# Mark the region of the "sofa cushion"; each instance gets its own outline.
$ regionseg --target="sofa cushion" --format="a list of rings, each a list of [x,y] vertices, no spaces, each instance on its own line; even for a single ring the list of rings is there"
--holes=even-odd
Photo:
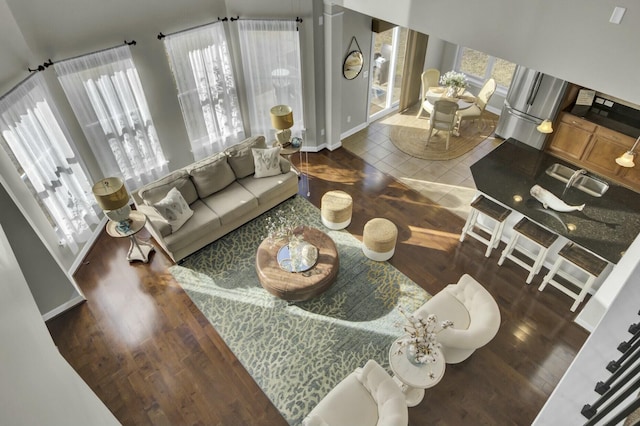
[[[298,176],[293,172],[291,171],[286,173],[259,179],[256,179],[251,176],[238,180],[240,184],[255,196],[260,204],[265,204],[282,195],[283,187],[289,188],[289,185],[298,187]]]
[[[189,206],[194,211],[193,215],[178,231],[166,236],[164,239],[167,247],[172,252],[181,248],[200,238],[205,232],[221,227],[220,218],[199,199]]]
[[[254,178],[260,178],[281,174],[281,169],[279,159],[281,148],[278,146],[276,147],[264,149],[252,148],[252,152],[254,160],[255,171]]]
[[[228,157],[228,161],[235,174],[236,178],[240,179],[250,175],[254,174],[255,170],[254,161],[252,153],[252,148],[267,148],[264,136],[254,136],[246,139],[242,142],[226,149],[225,152]]]
[[[210,196],[202,199],[202,202],[206,204],[220,219],[221,224],[225,225],[232,222],[245,215],[255,210],[259,204],[257,198],[237,182],[232,183],[232,184]],[[250,177],[245,179],[254,179]]]
[[[189,174],[199,197],[204,198],[222,189],[236,180],[235,175],[227,160],[226,153],[218,153],[201,160],[189,167]]]
[[[198,199],[198,195],[196,189],[191,180],[188,172],[184,169],[179,169],[160,179],[150,183],[144,186],[138,190],[138,194],[143,201],[148,205],[152,205],[165,198],[169,191],[174,187],[178,189],[187,203],[190,204]]]
[[[168,192],[167,196],[158,202],[153,204],[153,206],[158,212],[169,224],[171,228],[171,232],[174,232],[181,228],[187,220],[192,217],[193,212],[183,197],[178,189],[174,187]]]

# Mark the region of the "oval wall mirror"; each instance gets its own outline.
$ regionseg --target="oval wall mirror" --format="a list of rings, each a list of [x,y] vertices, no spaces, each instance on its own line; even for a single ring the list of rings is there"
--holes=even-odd
[[[343,74],[346,79],[351,80],[357,77],[362,71],[364,62],[362,53],[357,50],[349,52],[344,61],[343,68]]]

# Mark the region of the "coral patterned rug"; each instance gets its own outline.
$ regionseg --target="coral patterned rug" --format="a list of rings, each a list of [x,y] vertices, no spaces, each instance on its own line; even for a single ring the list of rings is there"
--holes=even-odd
[[[171,273],[219,333],[242,364],[290,424],[298,424],[333,387],[356,368],[364,365],[368,359],[374,359],[389,371],[388,356],[390,345],[401,333],[402,317],[397,308],[401,306],[411,312],[431,297],[420,287],[388,263],[371,261],[362,254],[360,241],[346,231],[331,231],[321,224],[319,210],[304,198],[296,196],[189,257],[181,264],[170,267]],[[317,228],[328,234],[336,243],[340,258],[340,270],[335,284],[323,294],[305,302],[290,304],[269,294],[260,286],[255,269],[255,253],[262,240],[266,237],[267,216],[292,214],[302,219],[303,224]]]

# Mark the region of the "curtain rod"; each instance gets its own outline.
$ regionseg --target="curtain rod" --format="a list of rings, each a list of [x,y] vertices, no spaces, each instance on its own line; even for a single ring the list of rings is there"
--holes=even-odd
[[[228,22],[226,21],[234,22],[240,20],[239,16],[234,17],[224,17],[222,18],[218,17],[216,21],[214,21],[191,27],[176,31],[171,33],[165,34],[161,32],[158,33],[157,38],[159,40],[161,40],[168,36],[172,36],[178,34],[192,30],[200,28],[220,22]],[[295,22],[302,23],[303,19],[299,17],[295,17]],[[259,19],[262,20],[277,21],[283,20],[287,19]],[[251,18],[250,20],[259,20],[256,18]]]
[[[55,63],[59,63],[79,58],[89,55],[103,52],[114,49],[121,46],[126,45],[130,46],[134,46],[138,43],[134,40],[128,41],[125,39],[123,44],[114,46],[107,48],[101,49],[91,52],[78,55],[64,59],[53,62],[49,58],[48,63],[44,64],[45,68],[54,64]],[[39,66],[37,70],[42,71]]]
[[[37,71],[32,71],[29,75],[16,84],[8,91],[1,96],[0,97],[0,101],[4,100],[4,99],[10,95],[18,88],[35,75],[36,75]]]
[[[222,18],[218,17],[216,21],[213,21],[198,25],[180,30],[166,34],[164,34],[161,32],[158,33],[157,38],[158,40],[162,40],[164,38],[168,36],[171,36],[185,32],[217,23],[218,22],[225,22],[229,20],[230,19],[226,17]],[[232,20],[236,18],[231,18]]]

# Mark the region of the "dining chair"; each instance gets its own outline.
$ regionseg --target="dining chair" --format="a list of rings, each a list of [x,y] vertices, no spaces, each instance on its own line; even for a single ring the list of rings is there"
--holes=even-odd
[[[496,89],[496,83],[495,79],[491,78],[486,81],[475,100],[473,105],[468,108],[460,110],[456,113],[457,120],[456,121],[456,133],[459,134],[460,127],[463,120],[476,120],[481,116],[485,108]]]
[[[417,115],[419,119],[423,109],[430,113],[431,105],[426,109],[425,108],[426,98],[426,94],[430,87],[438,86],[440,77],[440,71],[437,69],[431,68],[424,71],[421,76],[421,90],[420,105],[420,109]]]
[[[446,145],[445,150],[449,149],[450,134],[454,131],[456,123],[456,114],[459,108],[457,103],[446,99],[443,99],[435,101],[429,122],[429,131],[426,143],[427,146],[429,142],[434,130],[438,131],[442,130],[447,132]]]

